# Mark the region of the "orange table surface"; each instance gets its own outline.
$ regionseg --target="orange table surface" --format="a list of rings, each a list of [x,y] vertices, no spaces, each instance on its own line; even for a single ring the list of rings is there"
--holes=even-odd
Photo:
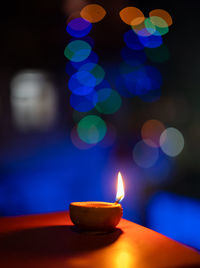
[[[124,219],[121,220],[115,231],[107,234],[97,234],[83,233],[75,231],[73,227],[67,212],[54,213],[26,216],[0,218],[0,267],[5,268],[9,267],[16,268],[24,267],[29,268],[65,268],[75,268],[79,267],[84,268],[175,268],[186,268],[200,267],[200,254],[196,251],[149,229]]]

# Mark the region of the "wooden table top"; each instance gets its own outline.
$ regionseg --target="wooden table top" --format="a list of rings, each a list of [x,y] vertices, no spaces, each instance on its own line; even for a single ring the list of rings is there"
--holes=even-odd
[[[81,233],[74,230],[68,214],[69,213],[63,212],[55,213],[16,217],[8,217],[0,219],[0,267],[5,268],[10,267],[45,268],[116,268],[189,268],[200,267],[200,254],[196,251],[147,228],[141,226],[132,222],[122,219],[115,232],[104,234],[97,234]]]

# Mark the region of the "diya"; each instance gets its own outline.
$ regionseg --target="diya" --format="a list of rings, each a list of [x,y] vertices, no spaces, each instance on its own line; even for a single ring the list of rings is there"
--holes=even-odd
[[[86,231],[100,231],[104,232],[113,230],[119,222],[123,214],[122,210],[122,206],[118,203],[124,198],[124,187],[122,177],[120,171],[118,174],[117,192],[116,197],[116,203],[100,202],[93,201],[83,202],[74,202],[70,204],[69,211],[70,217],[72,221],[78,229]]]

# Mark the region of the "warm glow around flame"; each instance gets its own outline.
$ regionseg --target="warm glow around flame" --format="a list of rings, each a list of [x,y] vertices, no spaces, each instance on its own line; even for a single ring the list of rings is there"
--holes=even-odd
[[[124,193],[124,186],[122,176],[120,172],[118,172],[118,179],[117,188],[116,201],[118,202],[122,201],[122,198],[123,200],[125,194]]]

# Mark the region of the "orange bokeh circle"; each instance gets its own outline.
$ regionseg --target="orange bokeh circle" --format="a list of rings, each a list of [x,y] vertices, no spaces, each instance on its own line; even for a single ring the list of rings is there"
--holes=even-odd
[[[80,14],[82,18],[92,23],[95,23],[100,21],[105,17],[106,13],[105,9],[101,6],[97,4],[90,4],[86,6],[81,10]]]
[[[129,25],[134,26],[141,24],[144,20],[145,18],[143,12],[139,9],[135,7],[127,7],[123,9],[122,9],[119,14],[121,19],[122,19],[123,22]]]
[[[149,13],[150,18],[151,17],[155,17],[153,16],[158,17],[159,17],[166,21],[166,24],[167,22],[168,26],[171,26],[173,23],[171,15],[166,11],[162,9],[155,9],[153,10]]]
[[[163,123],[158,120],[147,120],[143,125],[141,130],[141,134],[142,138],[146,144],[147,143],[149,146],[154,147],[159,147],[160,145],[160,136],[165,129],[165,127]]]

